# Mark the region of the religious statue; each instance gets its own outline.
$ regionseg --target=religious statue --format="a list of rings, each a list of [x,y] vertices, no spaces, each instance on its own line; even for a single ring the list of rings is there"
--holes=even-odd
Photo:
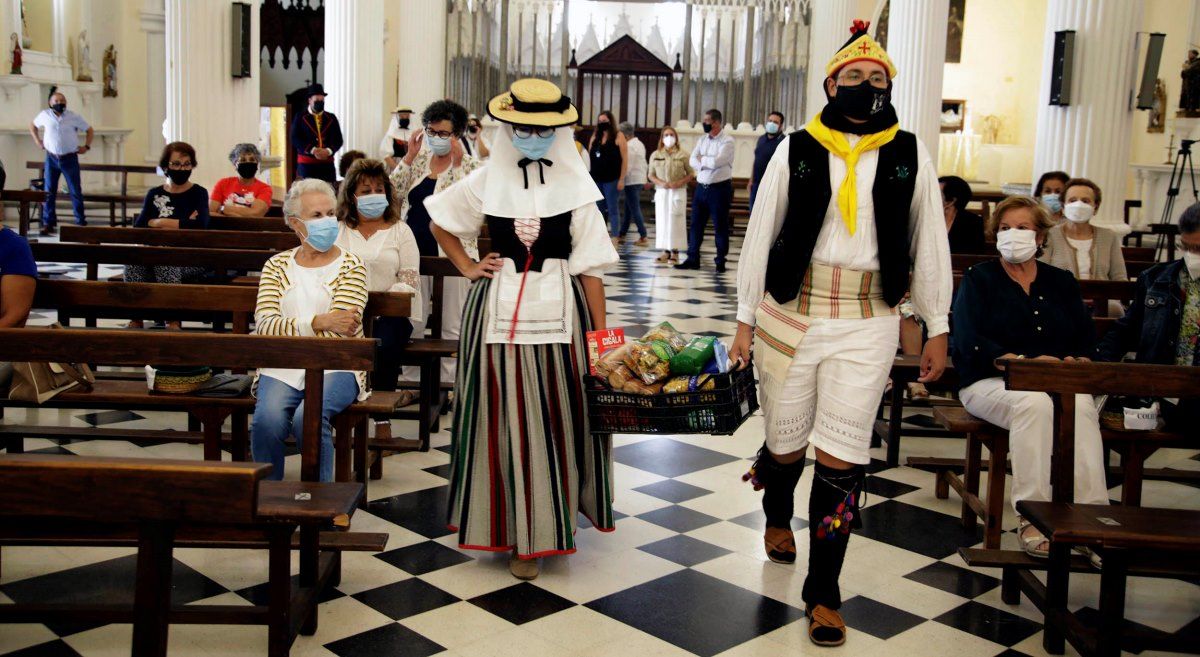
[[[76,81],[92,82],[91,70],[90,47],[87,37],[87,30],[82,30],[77,38],[76,51]]]
[[[1182,86],[1178,117],[1200,117],[1200,51],[1191,48],[1188,53],[1187,59],[1184,63],[1181,70]]]
[[[32,40],[29,34],[25,2],[25,0],[21,0],[20,5],[21,26],[20,41],[22,48],[26,49],[30,48],[32,44]]]
[[[14,31],[11,35],[12,50],[11,53],[11,64],[10,73],[16,75],[22,74],[22,51],[18,34]]]
[[[103,68],[103,97],[118,97],[117,80],[117,53],[114,45],[110,44],[105,51],[102,64]]]
[[[1147,133],[1160,133],[1164,132],[1165,126],[1165,114],[1167,103],[1166,90],[1164,81],[1160,78],[1156,80],[1153,102],[1148,114],[1148,118]]]

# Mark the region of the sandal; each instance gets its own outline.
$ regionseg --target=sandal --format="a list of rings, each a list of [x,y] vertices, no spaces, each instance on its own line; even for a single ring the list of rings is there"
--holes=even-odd
[[[666,263],[670,261],[673,257],[668,253],[665,252],[656,258],[655,262],[660,263]]]
[[[1019,518],[1018,539],[1024,552],[1032,557],[1045,559],[1049,557],[1049,540],[1035,527],[1024,518]],[[1032,526],[1033,530],[1028,536],[1025,531]]]
[[[846,640],[846,624],[838,612],[822,605],[817,605],[813,607],[807,608],[805,612],[809,619],[809,637],[813,643],[820,646],[831,647],[843,645]]]
[[[412,390],[399,390],[397,401],[394,408],[403,408],[411,405],[419,399],[419,392]]]
[[[788,529],[769,527],[765,531],[764,540],[765,550],[769,559],[774,563],[787,564],[794,564],[796,557],[796,547],[793,532]]]

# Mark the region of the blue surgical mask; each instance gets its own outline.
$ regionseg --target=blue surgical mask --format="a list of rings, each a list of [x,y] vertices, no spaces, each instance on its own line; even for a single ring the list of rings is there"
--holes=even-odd
[[[431,135],[426,137],[426,140],[432,152],[438,156],[443,156],[449,153],[451,149],[451,137],[440,137]]]
[[[338,221],[335,216],[327,216],[303,222],[307,235],[304,241],[320,252],[326,252],[333,247],[337,237],[339,228]]]
[[[356,197],[356,202],[357,210],[360,215],[369,219],[374,219],[382,216],[388,206],[388,197],[384,194],[367,194]]]
[[[1061,199],[1060,194],[1053,193],[1051,194],[1046,194],[1042,195],[1040,200],[1051,212],[1056,214],[1062,210],[1063,206]]]
[[[514,147],[526,157],[531,160],[539,160],[545,157],[552,145],[557,134],[553,133],[546,137],[542,137],[535,135],[525,138],[520,137],[514,134],[512,141]]]
[[[772,121],[765,123],[765,130],[767,134],[777,134],[780,128],[778,124]]]

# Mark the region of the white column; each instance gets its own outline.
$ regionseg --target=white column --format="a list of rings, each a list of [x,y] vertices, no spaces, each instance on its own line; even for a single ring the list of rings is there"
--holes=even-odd
[[[398,23],[402,26],[399,38],[398,84],[398,103],[411,106],[418,114],[427,104],[445,97],[445,82],[446,35],[444,28],[447,15],[447,3],[443,0],[403,0],[403,12]],[[498,1],[494,11],[499,16],[501,7]],[[327,25],[329,8],[328,2],[326,7]],[[483,108],[469,108],[478,113]],[[415,23],[427,27],[413,27]],[[376,117],[382,126],[383,119]],[[330,45],[327,36],[326,49]]]
[[[147,107],[145,127],[146,142],[144,158],[147,163],[157,163],[162,149],[165,144],[163,138],[163,123],[166,117],[166,60],[165,13],[162,0],[147,0],[145,8],[139,12],[140,26],[146,37],[146,89]],[[102,81],[102,71],[97,81]]]
[[[859,3],[855,0],[822,0],[811,5],[811,24],[809,34],[809,63],[804,104],[804,116],[791,118],[794,125],[801,126],[824,107],[827,101],[824,86],[826,64],[850,37],[849,30],[855,18],[870,19],[855,15]]]
[[[57,64],[68,64],[68,37],[66,27],[66,21],[67,5],[66,0],[53,0],[52,5],[53,20],[52,25],[52,46],[54,59]]]
[[[379,142],[386,128],[387,116],[382,114],[384,81],[382,56],[378,48],[384,38],[384,0],[328,0],[325,4],[324,32],[325,38],[324,80],[323,85],[328,95],[325,101],[326,108],[338,116],[344,139],[344,150],[356,149],[371,154],[377,153]],[[429,27],[402,31],[401,44],[412,33],[443,30],[444,18],[434,21],[417,12],[409,13],[407,17]],[[428,53],[419,58],[426,67],[441,70],[441,54]]]
[[[226,156],[234,144],[242,142],[257,143],[259,132],[259,16],[257,0],[251,0],[251,76],[244,78],[232,78],[231,45],[232,0],[166,0],[166,92],[167,140],[186,141],[196,149],[199,166],[191,179],[204,187],[229,174],[230,168]]]
[[[1124,227],[1123,215],[1134,115],[1130,108],[1130,94],[1134,84],[1135,37],[1142,24],[1144,0],[1050,0],[1047,9],[1042,77],[1038,97],[1037,132],[1033,171],[1034,180],[1047,170],[1063,170],[1074,176],[1089,178],[1102,188],[1104,199],[1094,224]],[[1049,99],[1055,31],[1075,30],[1073,75],[1069,107],[1049,106]]]
[[[926,146],[932,159],[936,164],[939,138],[943,74],[946,50],[946,28],[950,0],[891,0],[888,36],[888,52],[898,71],[894,84],[892,100],[898,115],[901,128],[914,133]]]

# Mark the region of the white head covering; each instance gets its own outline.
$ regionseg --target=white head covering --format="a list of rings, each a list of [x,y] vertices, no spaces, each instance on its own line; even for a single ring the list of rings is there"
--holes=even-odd
[[[487,183],[483,193],[483,213],[490,216],[513,218],[549,218],[601,200],[601,193],[584,166],[574,141],[572,128],[568,127],[556,128],[553,144],[544,158],[553,163],[543,167],[540,176],[537,163],[528,164],[528,189],[525,188],[525,177],[517,162],[526,157],[512,144],[513,130],[511,125],[501,124],[491,149],[491,155],[487,167]]]

